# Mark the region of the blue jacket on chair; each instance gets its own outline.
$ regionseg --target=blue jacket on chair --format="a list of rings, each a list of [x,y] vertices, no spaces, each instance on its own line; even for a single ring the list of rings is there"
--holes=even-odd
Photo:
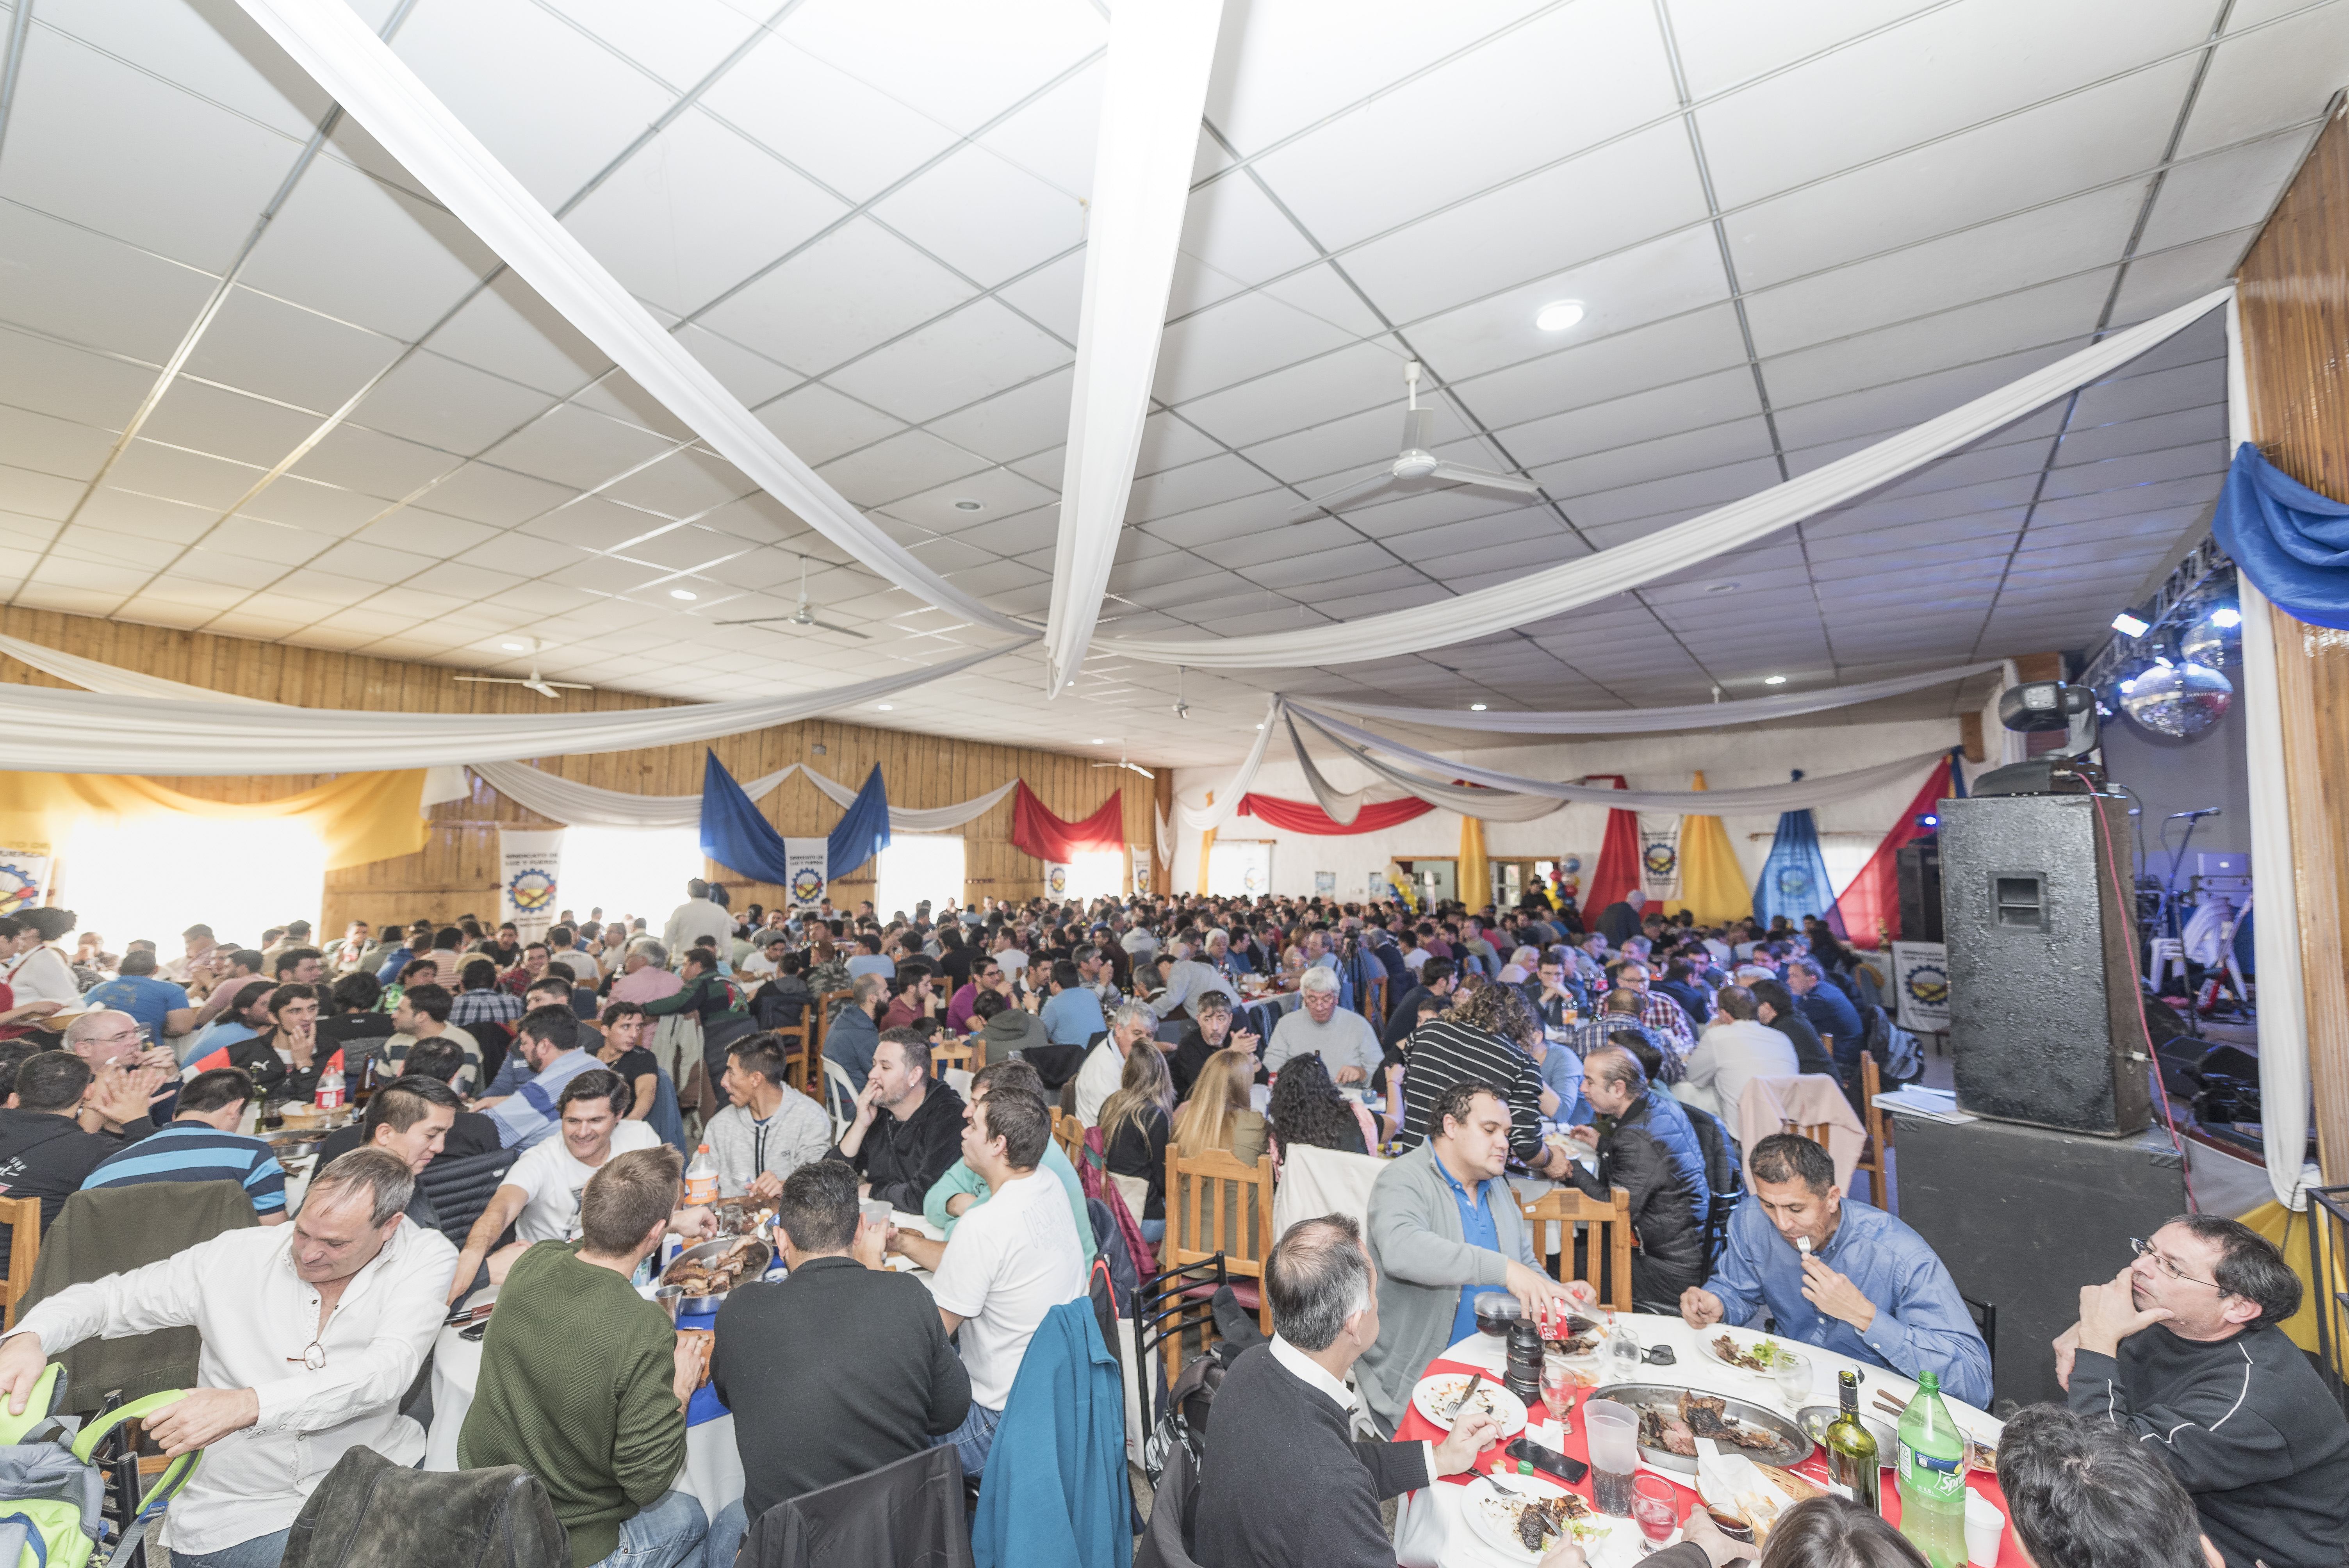
[[[1132,1549],[1132,1509],[1125,1454],[1124,1389],[1119,1357],[1103,1344],[1090,1299],[1081,1295],[1050,1311],[1029,1344],[991,1447],[971,1531],[977,1568],[1128,1568]]]

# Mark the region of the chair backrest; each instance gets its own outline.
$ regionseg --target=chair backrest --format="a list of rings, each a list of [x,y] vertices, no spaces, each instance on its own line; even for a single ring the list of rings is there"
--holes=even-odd
[[[1867,1147],[1855,1168],[1868,1174],[1871,1181],[1869,1202],[1880,1209],[1894,1212],[1889,1174],[1889,1157],[1892,1145],[1892,1117],[1874,1104],[1877,1096],[1883,1091],[1880,1070],[1872,1053],[1861,1053],[1861,1116],[1868,1135]]]
[[[514,1033],[512,1024],[492,1020],[484,1020],[466,1026],[481,1049],[482,1083],[484,1087],[495,1078],[512,1047]]]
[[[434,1160],[417,1178],[418,1184],[427,1192],[440,1219],[441,1232],[461,1249],[473,1223],[478,1220],[522,1150],[511,1148],[458,1160]]]
[[[750,1522],[738,1561],[742,1563],[801,1563],[821,1560],[859,1563],[889,1561],[924,1564],[926,1568],[972,1568],[975,1561],[961,1460],[954,1444],[925,1449],[859,1476],[786,1500]],[[890,1545],[888,1554],[840,1549],[847,1542]]]
[[[1361,993],[1361,1011],[1371,1020],[1374,1028],[1382,1032],[1387,1019],[1388,980],[1381,968],[1379,972],[1367,974]]]
[[[1587,1252],[1588,1272],[1600,1275],[1597,1283],[1606,1305],[1620,1313],[1633,1310],[1630,1269],[1632,1232],[1628,1189],[1612,1187],[1609,1199],[1593,1198],[1572,1187],[1557,1187],[1521,1208],[1526,1223],[1541,1228],[1535,1239],[1537,1254],[1547,1256],[1546,1233],[1548,1223],[1560,1225],[1560,1243],[1554,1271],[1561,1284],[1571,1281],[1576,1226],[1589,1225],[1594,1231]]]
[[[1161,1021],[1155,1027],[1154,1037],[1158,1042],[1165,1044],[1178,1044],[1185,1037],[1189,1027],[1188,1022],[1185,1020]]]
[[[1301,1144],[1284,1148],[1274,1200],[1273,1233],[1276,1242],[1298,1221],[1330,1213],[1350,1214],[1367,1232],[1371,1188],[1389,1162],[1377,1157],[1353,1154]]]
[[[1253,1166],[1242,1163],[1228,1150],[1210,1150],[1193,1159],[1185,1159],[1175,1145],[1166,1149],[1167,1170],[1164,1191],[1166,1233],[1159,1253],[1164,1264],[1173,1267],[1223,1253],[1227,1274],[1260,1280],[1272,1245],[1272,1215],[1275,1195],[1274,1163],[1268,1151]],[[1269,1305],[1259,1290],[1259,1319],[1266,1335],[1272,1334]]]
[[[1211,1301],[1216,1291],[1228,1282],[1223,1256],[1218,1253],[1184,1264],[1167,1267],[1140,1282],[1133,1301],[1134,1364],[1140,1396],[1140,1411],[1145,1430],[1155,1421],[1156,1398],[1173,1385],[1178,1373],[1185,1336],[1195,1329],[1203,1346],[1214,1335]],[[1150,1371],[1153,1351],[1159,1352],[1164,1361],[1164,1379],[1154,1393]]]
[[[5,1226],[9,1233],[9,1259],[4,1287],[0,1287],[0,1326],[15,1328],[18,1305],[29,1289],[39,1252],[41,1233],[41,1201],[37,1196],[0,1201],[0,1226]]]
[[[820,1058],[824,1087],[828,1090],[823,1099],[834,1126],[835,1142],[844,1134],[854,1117],[853,1108],[860,1091],[845,1068],[829,1057]]]
[[[1998,1309],[1997,1305],[1961,1296],[1984,1341],[1989,1358],[1994,1370],[1995,1362]]]
[[[929,1052],[933,1076],[941,1076],[950,1068],[959,1068],[968,1072],[974,1072],[985,1065],[984,1046],[976,1040],[961,1042],[949,1042],[932,1046]]]
[[[1081,1170],[1085,1155],[1085,1130],[1072,1111],[1056,1106],[1050,1108],[1052,1119],[1052,1138],[1072,1167]]]
[[[820,1026],[818,1037],[820,1041],[823,1028],[828,1028],[829,1023],[836,1008],[854,1000],[854,988],[825,992],[817,998],[815,1017]]]
[[[800,1092],[812,1095],[811,1079],[818,1071],[813,1065],[815,1029],[804,1014],[797,1025],[772,1027],[770,1031],[783,1043],[785,1081]]]
[[[1708,1278],[1713,1274],[1725,1249],[1728,1223],[1742,1196],[1735,1192],[1715,1192],[1710,1198],[1704,1236],[1706,1271]]]
[[[1147,1526],[1134,1551],[1132,1568],[1200,1568],[1183,1535],[1183,1522],[1199,1481],[1188,1449],[1178,1443],[1173,1444],[1157,1485]]]

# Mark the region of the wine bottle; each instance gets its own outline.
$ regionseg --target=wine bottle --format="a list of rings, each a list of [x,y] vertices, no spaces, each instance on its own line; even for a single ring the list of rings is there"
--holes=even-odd
[[[1839,1413],[1826,1429],[1822,1440],[1827,1455],[1830,1492],[1865,1504],[1872,1511],[1880,1512],[1880,1457],[1876,1440],[1858,1417],[1857,1376],[1847,1370],[1838,1374]]]

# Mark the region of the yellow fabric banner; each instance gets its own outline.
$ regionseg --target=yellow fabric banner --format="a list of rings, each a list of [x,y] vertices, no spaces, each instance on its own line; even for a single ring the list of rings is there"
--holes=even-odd
[[[350,774],[282,799],[256,804],[230,804],[191,796],[140,776],[0,771],[0,840],[36,839],[64,845],[78,820],[123,820],[170,812],[218,820],[300,819],[313,828],[326,850],[326,868],[334,870],[420,851],[429,841],[429,824],[420,813],[425,769]]]
[[[2328,1257],[2333,1278],[2319,1289],[2311,1252],[2311,1229],[2317,1217],[2313,1212],[2296,1213],[2272,1200],[2239,1217],[2241,1222],[2280,1247],[2287,1264],[2302,1283],[2303,1293],[2300,1311],[2280,1325],[2288,1337],[2302,1350],[2313,1355],[2318,1349],[2318,1313],[2331,1304],[2333,1316],[2330,1333],[2335,1345],[2349,1329],[2349,1317],[2337,1304],[2339,1293],[2349,1288],[2349,1272],[2342,1256]]]
[[[1203,833],[1200,850],[1198,880],[1195,890],[1200,896],[1206,896],[1209,892],[1211,852],[1216,835],[1216,830],[1210,828]],[[1212,807],[1216,799],[1212,791],[1206,795],[1206,805]]]
[[[1721,819],[1710,816],[1683,816],[1679,842],[1682,884],[1681,903],[1702,924],[1716,925],[1744,919],[1753,912],[1752,893]],[[1691,789],[1703,791],[1707,787],[1702,771],[1695,772]]]
[[[1460,851],[1455,895],[1470,913],[1479,912],[1492,898],[1491,880],[1482,820],[1464,815],[1462,819]]]

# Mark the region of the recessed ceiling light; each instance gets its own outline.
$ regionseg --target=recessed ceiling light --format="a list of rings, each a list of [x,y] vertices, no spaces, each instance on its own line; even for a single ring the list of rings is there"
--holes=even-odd
[[[1470,704],[1470,712],[1485,712],[1488,705],[1482,703]]]
[[[1704,592],[1710,595],[1735,592],[1742,584],[1734,581],[1723,581],[1706,585]]]
[[[1772,686],[1785,684],[1787,677],[1782,675],[1774,675],[1764,678],[1763,684]]]
[[[893,705],[886,703],[876,704],[877,711],[886,712],[893,711]]]
[[[984,503],[976,499],[957,499],[952,504],[955,510],[966,511],[977,511],[984,510]]]
[[[1101,738],[1096,738],[1090,743],[1094,744],[1105,744],[1105,740]]]
[[[1584,319],[1585,308],[1581,302],[1568,300],[1554,302],[1543,306],[1536,316],[1537,328],[1547,332],[1559,332],[1571,328]]]
[[[526,651],[526,646],[523,643],[508,641],[501,644],[501,647],[504,650],[516,652]]]
[[[694,601],[698,596],[693,591],[681,588],[673,588],[669,592],[672,598],[682,601]]]

